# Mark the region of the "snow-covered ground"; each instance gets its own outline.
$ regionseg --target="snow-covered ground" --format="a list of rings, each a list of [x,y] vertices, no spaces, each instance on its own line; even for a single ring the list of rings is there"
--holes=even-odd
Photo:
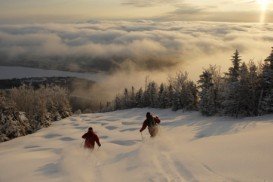
[[[169,110],[148,109],[153,113],[157,114],[161,119],[160,136],[154,139],[150,139],[146,129],[143,141],[139,131],[147,109],[133,109],[108,113],[86,114],[71,117],[55,123],[51,127],[43,129],[34,134],[19,138],[0,144],[0,182],[35,181],[91,182],[112,181],[187,181],[273,181],[273,115],[235,120],[227,117],[203,117],[197,112],[173,112]],[[92,153],[81,148],[82,141],[81,136],[91,125],[101,138],[102,147]]]

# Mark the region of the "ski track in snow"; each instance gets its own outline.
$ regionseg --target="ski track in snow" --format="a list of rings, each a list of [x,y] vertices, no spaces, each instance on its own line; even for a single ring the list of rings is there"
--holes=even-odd
[[[106,113],[102,113],[75,115],[63,120],[54,123],[51,127],[43,129],[34,134],[22,137],[0,144],[0,165],[5,167],[0,167],[0,182],[31,181],[54,181],[59,182],[66,181],[70,182],[132,181],[188,182],[205,181],[273,181],[273,163],[272,154],[273,130],[272,115],[254,118],[248,118],[236,120],[224,117],[202,117],[198,112],[173,112],[169,110],[143,109],[133,109]],[[147,130],[143,133],[143,138],[138,131],[148,110],[158,115],[162,121],[160,128],[159,136],[153,139],[149,137]],[[102,147],[91,152],[82,148],[83,142],[81,137],[91,125],[100,138]]]

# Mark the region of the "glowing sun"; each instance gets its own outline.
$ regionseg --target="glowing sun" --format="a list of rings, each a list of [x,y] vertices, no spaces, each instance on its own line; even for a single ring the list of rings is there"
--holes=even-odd
[[[271,0],[257,0],[257,1],[261,6],[262,10],[265,11],[266,10],[268,5],[270,1]]]

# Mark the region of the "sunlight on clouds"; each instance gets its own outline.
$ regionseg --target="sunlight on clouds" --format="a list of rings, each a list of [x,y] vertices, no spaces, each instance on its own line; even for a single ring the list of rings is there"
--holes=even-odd
[[[260,23],[265,23],[266,19],[266,13],[268,8],[269,2],[270,4],[270,0],[258,0],[256,1],[260,4],[261,8]]]

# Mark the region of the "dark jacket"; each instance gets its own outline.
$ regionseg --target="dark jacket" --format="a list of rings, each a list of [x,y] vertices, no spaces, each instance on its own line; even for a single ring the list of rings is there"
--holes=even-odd
[[[94,149],[95,143],[96,142],[98,146],[101,146],[99,139],[99,137],[93,132],[90,131],[86,133],[81,137],[85,139],[85,142],[84,147],[87,148]]]
[[[146,128],[148,125],[148,120],[146,119],[143,123],[141,130],[140,128],[140,132],[141,132],[146,129]],[[153,117],[154,120],[156,124],[159,124],[161,122],[159,118],[157,117]]]

